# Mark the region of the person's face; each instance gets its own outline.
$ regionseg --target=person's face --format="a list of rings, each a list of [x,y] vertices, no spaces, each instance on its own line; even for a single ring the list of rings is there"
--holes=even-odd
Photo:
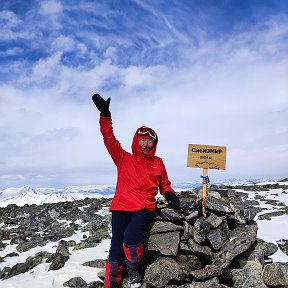
[[[144,154],[147,154],[152,148],[154,144],[154,140],[153,140],[149,138],[144,138],[146,139],[141,139],[139,142],[139,144]]]

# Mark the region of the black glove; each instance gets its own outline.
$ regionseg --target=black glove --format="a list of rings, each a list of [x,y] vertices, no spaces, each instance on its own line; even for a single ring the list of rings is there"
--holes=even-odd
[[[173,192],[169,191],[165,192],[164,196],[166,199],[167,200],[171,202],[170,207],[174,209],[179,209],[180,207],[180,202],[178,197]]]
[[[106,100],[105,100],[98,94],[94,94],[92,97],[92,99],[97,108],[100,112],[101,117],[102,116],[106,116],[111,117],[111,113],[109,109],[110,102],[111,98],[110,97]]]

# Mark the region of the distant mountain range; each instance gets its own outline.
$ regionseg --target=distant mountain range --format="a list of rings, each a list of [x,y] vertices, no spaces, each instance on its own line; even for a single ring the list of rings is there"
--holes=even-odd
[[[23,206],[26,204],[31,205],[33,204],[40,205],[44,203],[54,203],[66,201],[72,201],[87,198],[99,198],[104,197],[109,198],[113,197],[115,190],[115,185],[97,185],[75,186],[71,186],[60,189],[61,188],[33,188],[29,185],[25,185],[25,186],[18,188],[11,187],[0,191],[0,207],[5,207],[10,204],[15,204],[18,206]],[[229,180],[221,181],[212,184],[227,184],[225,185],[241,184],[265,182],[275,182],[275,180],[261,179],[240,180],[234,179]],[[200,181],[198,182],[189,182],[185,182],[173,183],[173,187],[176,191],[191,190],[202,185]]]
[[[72,201],[86,198],[87,197],[91,198],[112,197],[115,191],[115,186],[111,185],[98,185],[76,186],[72,186],[66,187],[62,189],[50,188],[33,188],[28,185],[18,188],[8,188],[0,191],[0,207],[5,207],[10,204],[15,204],[19,206],[23,206],[26,204],[30,205],[35,204],[40,205],[44,203],[54,203],[66,201]]]

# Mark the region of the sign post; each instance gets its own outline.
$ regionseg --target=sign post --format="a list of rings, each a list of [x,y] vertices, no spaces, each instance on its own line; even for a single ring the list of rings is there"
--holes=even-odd
[[[203,217],[206,217],[206,213],[204,203],[205,199],[208,194],[208,185],[209,181],[208,174],[208,168],[203,168],[203,174],[202,179],[203,177],[202,196],[201,202],[202,206],[202,213]]]
[[[226,147],[224,146],[198,145],[200,144],[188,144],[188,154],[187,165],[188,167],[203,168],[203,176],[201,176],[203,179],[202,197],[201,201],[202,207],[202,213],[203,217],[206,217],[206,211],[204,205],[205,198],[208,194],[208,186],[209,180],[208,173],[208,169],[217,169],[226,170]]]

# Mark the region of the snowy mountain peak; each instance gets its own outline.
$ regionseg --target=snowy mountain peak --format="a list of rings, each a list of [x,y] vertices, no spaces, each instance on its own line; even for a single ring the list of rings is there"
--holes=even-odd
[[[115,185],[97,185],[75,186],[70,186],[63,188],[33,188],[28,185],[17,188],[8,188],[4,190],[0,191],[0,207],[5,207],[10,204],[15,204],[19,206],[23,206],[26,204],[35,204],[40,205],[44,203],[53,203],[67,201],[71,201],[83,199],[87,197],[90,198],[99,198],[103,197],[110,198],[114,196],[115,190]],[[176,190],[175,191],[191,190],[202,185],[201,182],[190,182],[186,182],[173,183],[172,187]],[[251,180],[244,181],[234,180],[229,180],[213,184],[233,184],[242,182],[242,184],[251,182]],[[263,183],[263,178],[262,181],[253,181],[253,183]]]
[[[28,185],[26,185],[20,188],[21,190],[20,189],[21,193],[31,192],[35,192],[35,189]]]
[[[47,195],[35,192],[27,191],[29,192],[23,192],[18,195],[19,196],[13,197],[8,197],[0,200],[0,207],[5,207],[10,204],[15,204],[18,206],[23,206],[27,204],[30,205],[34,204],[39,205],[43,204],[44,203],[54,203],[66,201],[71,201],[75,200],[75,199],[63,196],[59,194],[55,193],[47,194]]]
[[[92,198],[97,198],[106,197],[110,198],[115,192],[115,186],[111,185],[100,185],[78,186],[70,186],[63,189],[47,188],[37,188],[35,189],[28,185],[17,188],[8,188],[4,190],[0,191],[0,207],[6,207],[10,204],[15,204],[18,206],[23,206],[26,204],[30,205],[35,204],[40,205],[44,203],[53,203],[83,199],[87,197]]]

